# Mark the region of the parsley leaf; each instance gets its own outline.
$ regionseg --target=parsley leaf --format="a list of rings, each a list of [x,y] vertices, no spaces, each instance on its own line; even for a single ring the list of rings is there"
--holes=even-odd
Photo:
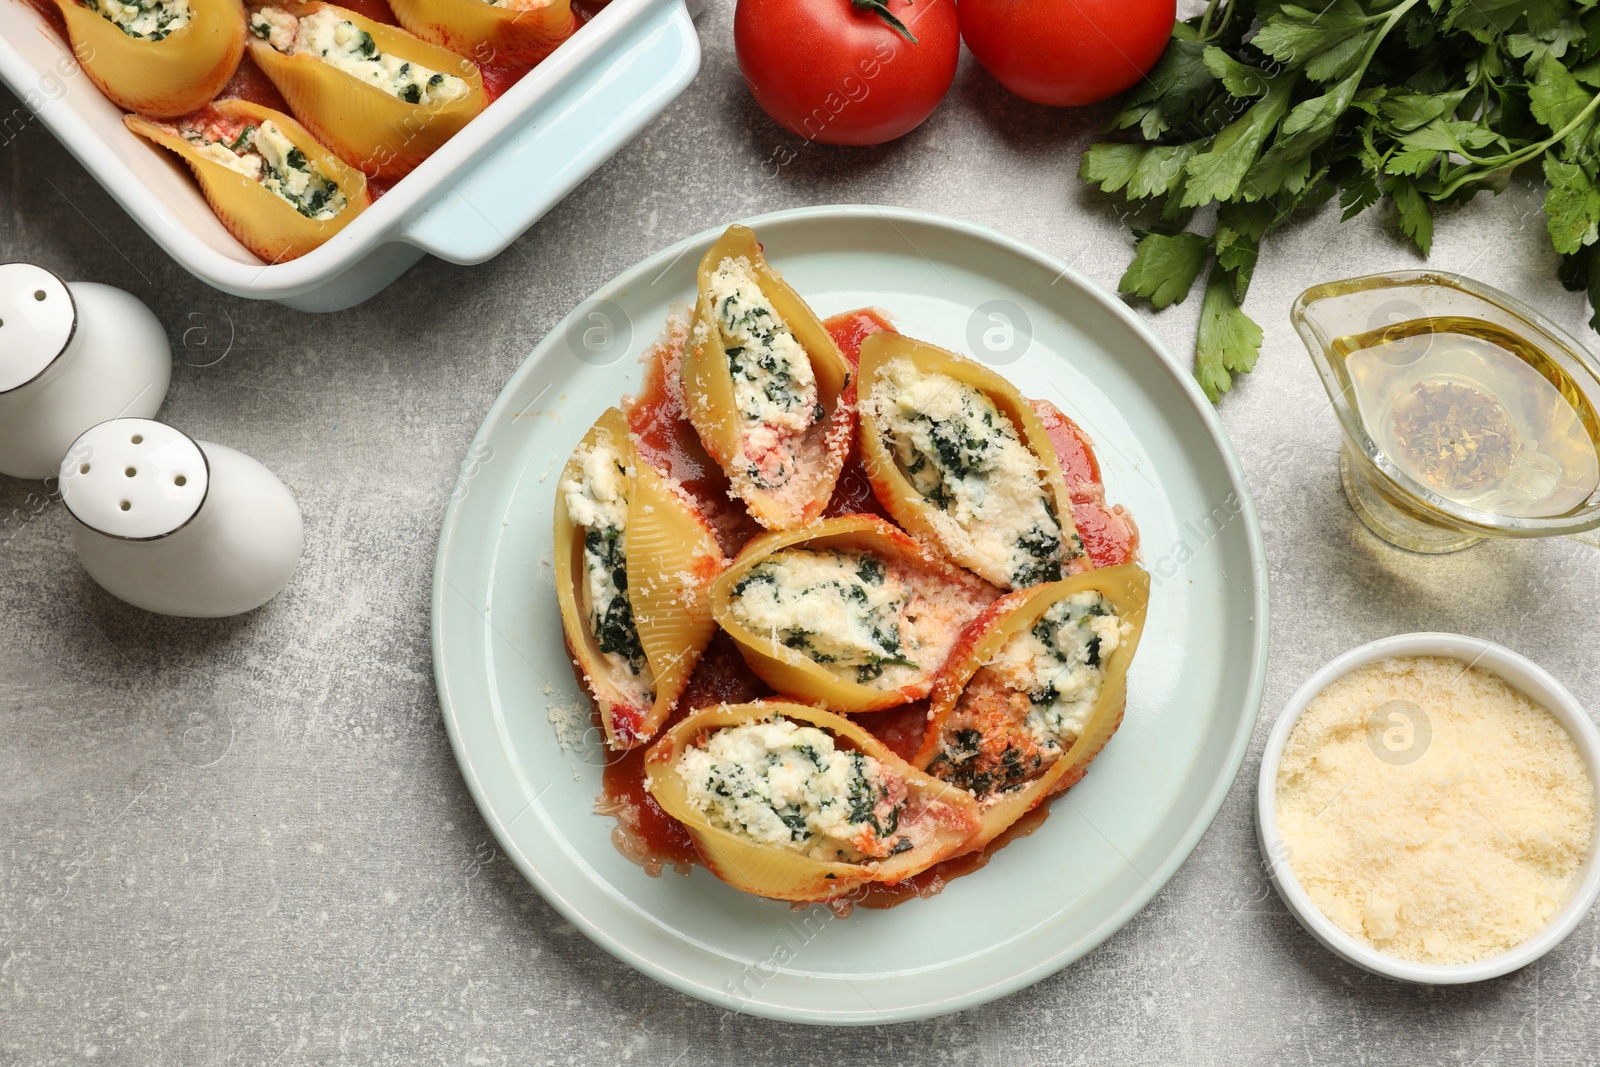
[[[1086,150],[1080,162],[1079,177],[1085,181],[1098,185],[1103,192],[1112,193],[1124,188],[1132,177],[1141,159],[1150,151],[1151,147],[1132,144],[1096,144]]]
[[[1236,298],[1242,302],[1258,258],[1260,241],[1276,219],[1277,208],[1270,201],[1259,201],[1252,203],[1229,203],[1222,205],[1219,211],[1214,240],[1218,265],[1230,273]]]
[[[1370,16],[1353,0],[1335,0],[1320,11],[1286,4],[1266,20],[1252,41],[1255,47],[1279,62],[1303,67],[1308,77],[1315,81],[1327,81],[1345,75],[1370,40],[1364,32],[1376,16]]]
[[[1548,228],[1555,251],[1569,256],[1600,239],[1600,190],[1596,186],[1593,176],[1580,165],[1546,157],[1543,167],[1549,186],[1544,202]]]
[[[1138,126],[1147,140],[1154,140],[1170,130],[1185,125],[1198,115],[1210,98],[1217,83],[1204,62],[1205,46],[1196,41],[1179,39],[1175,36],[1156,65],[1137,86],[1127,99],[1125,109],[1112,121],[1113,128],[1122,129]]]
[[[1429,255],[1433,234],[1433,223],[1431,210],[1412,180],[1405,177],[1395,177],[1387,184],[1387,191],[1394,201],[1399,212],[1401,230],[1412,239],[1424,256]]]
[[[1213,267],[1205,290],[1197,339],[1194,371],[1199,384],[1213,403],[1232,388],[1232,373],[1247,373],[1254,367],[1263,338],[1262,329],[1242,311],[1235,297],[1234,289],[1225,269],[1219,264]]]
[[[1181,201],[1183,206],[1201,206],[1212,200],[1232,199],[1263,144],[1279,123],[1289,106],[1292,80],[1274,79],[1264,94],[1238,119],[1217,136],[1210,149],[1190,159],[1185,168],[1186,184]]]
[[[1102,144],[1092,146],[1085,153],[1080,165],[1079,176],[1086,181],[1097,184],[1105,193],[1123,191],[1129,199],[1143,199],[1168,193],[1175,188],[1186,163],[1197,152],[1197,146],[1190,144],[1159,146],[1124,144]]]
[[[1529,104],[1535,118],[1554,133],[1560,133],[1577,120],[1592,103],[1592,95],[1584,90],[1570,71],[1557,60],[1548,56],[1540,59],[1534,66],[1534,78],[1529,90]],[[1581,143],[1586,132],[1581,124],[1566,135],[1567,143],[1575,146]]]
[[[1464,87],[1458,90],[1446,93],[1433,94],[1404,91],[1387,95],[1378,106],[1379,113],[1392,130],[1403,132],[1416,129],[1444,116],[1453,114],[1470,91],[1471,87]]]
[[[1202,235],[1185,231],[1170,235],[1153,232],[1143,232],[1138,242],[1134,259],[1119,282],[1119,292],[1148,299],[1154,307],[1160,309],[1185,299],[1207,258],[1211,241]]]
[[[1207,46],[1203,53],[1203,62],[1212,75],[1222,83],[1227,92],[1238,98],[1248,98],[1262,95],[1268,89],[1268,74],[1261,69],[1241,63],[1217,46]]]
[[[1375,175],[1368,170],[1361,170],[1354,176],[1346,179],[1340,189],[1341,221],[1347,221],[1359,214],[1378,200],[1382,194]]]

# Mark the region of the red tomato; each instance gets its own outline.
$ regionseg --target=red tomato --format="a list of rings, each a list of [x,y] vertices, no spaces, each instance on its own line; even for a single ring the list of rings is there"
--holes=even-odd
[[[1132,86],[1155,65],[1165,48],[1176,19],[1176,0],[959,0],[960,34],[980,64],[1015,94],[1039,103],[1060,106],[1099,102]]]
[[[737,0],[733,34],[740,68],[757,102],[774,120],[801,137],[830,144],[875,145],[902,136],[923,122],[943,98],[953,81],[959,52],[959,24],[954,0],[885,0],[884,6],[918,38],[914,45],[873,12],[848,0]]]

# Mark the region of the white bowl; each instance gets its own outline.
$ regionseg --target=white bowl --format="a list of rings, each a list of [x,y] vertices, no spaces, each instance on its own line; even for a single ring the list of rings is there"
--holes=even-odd
[[[1299,883],[1278,830],[1276,784],[1283,751],[1289,735],[1307,705],[1336,679],[1372,662],[1395,656],[1436,656],[1454,658],[1494,673],[1552,714],[1571,735],[1586,766],[1600,813],[1600,732],[1576,698],[1550,674],[1520,654],[1484,639],[1445,633],[1411,633],[1370,642],[1339,656],[1308,679],[1293,695],[1267,739],[1258,785],[1257,828],[1263,864],[1285,905],[1318,941],[1344,959],[1372,973],[1421,984],[1459,984],[1494,978],[1522,968],[1547,953],[1575,929],[1600,895],[1600,817],[1591,836],[1589,851],[1567,898],[1541,931],[1506,952],[1472,963],[1447,965],[1414,963],[1381,953],[1343,931],[1324,915]]]

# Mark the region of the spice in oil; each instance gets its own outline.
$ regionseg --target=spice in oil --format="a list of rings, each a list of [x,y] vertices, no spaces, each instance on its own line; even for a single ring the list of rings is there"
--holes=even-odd
[[[1600,429],[1587,399],[1556,361],[1507,330],[1480,319],[1425,317],[1334,342],[1335,351],[1343,356],[1359,415],[1377,446],[1411,479],[1451,502],[1504,516],[1547,517],[1564,514],[1582,505],[1600,486],[1600,460],[1596,447]]]

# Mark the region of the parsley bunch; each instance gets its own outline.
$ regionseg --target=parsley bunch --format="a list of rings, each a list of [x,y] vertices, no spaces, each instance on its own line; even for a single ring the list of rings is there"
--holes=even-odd
[[[1501,192],[1517,167],[1537,163],[1548,185],[1544,206],[1564,285],[1600,301],[1600,0],[1313,0],[1308,7],[1274,0],[1210,0],[1203,14],[1179,23],[1160,62],[1127,99],[1112,128],[1131,131],[1123,142],[1094,144],[1083,157],[1079,177],[1145,208],[1148,226],[1136,229],[1136,253],[1118,288],[1161,308],[1183,300],[1209,262],[1195,353],[1195,376],[1214,402],[1257,360],[1263,332],[1241,309],[1264,238],[1297,211],[1320,206],[1337,195],[1345,221],[1387,196],[1398,210],[1400,228],[1426,256],[1433,238],[1432,204],[1462,202],[1482,191]],[[1188,228],[1195,209],[1217,203],[1214,231],[1208,236]]]

